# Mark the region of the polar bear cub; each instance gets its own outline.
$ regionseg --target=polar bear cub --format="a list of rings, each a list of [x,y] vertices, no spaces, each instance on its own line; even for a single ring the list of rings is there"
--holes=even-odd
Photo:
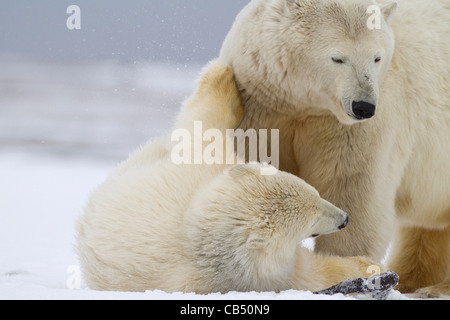
[[[215,292],[242,291],[280,291],[288,289],[313,290],[323,289],[349,278],[367,276],[366,271],[371,262],[363,258],[342,258],[316,255],[300,247],[300,243],[304,238],[335,232],[347,226],[348,217],[344,212],[321,198],[316,190],[299,178],[284,172],[268,175],[260,175],[261,164],[221,165],[178,165],[171,161],[171,150],[173,143],[165,137],[150,142],[131,156],[114,171],[105,182],[92,193],[83,214],[77,222],[77,248],[83,273],[88,285],[91,289],[129,291],[162,290],[168,292],[194,292],[202,294]],[[217,128],[226,136],[226,129],[236,129],[243,115],[243,106],[231,69],[217,61],[209,65],[202,76],[197,91],[184,105],[175,127],[193,130],[193,121],[202,121],[204,128]]]

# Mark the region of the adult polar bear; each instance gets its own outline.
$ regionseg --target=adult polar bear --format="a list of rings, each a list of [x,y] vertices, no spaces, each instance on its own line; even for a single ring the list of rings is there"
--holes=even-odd
[[[313,185],[323,197],[349,213],[351,222],[345,231],[318,239],[317,251],[343,255],[369,255],[380,260],[395,233],[390,265],[400,276],[400,291],[412,292],[420,288],[422,293],[433,296],[450,293],[449,271],[450,207],[450,47],[450,3],[446,1],[407,0],[396,2],[379,4],[380,26],[372,30],[368,26],[368,8],[376,4],[369,0],[253,0],[239,15],[223,45],[219,58],[233,66],[245,106],[245,115],[239,127],[246,129],[280,129],[280,169],[297,175]]]
[[[77,220],[77,248],[83,273],[90,288],[100,290],[144,291],[157,289],[169,292],[194,292],[204,294],[215,292],[242,291],[320,290],[348,279],[367,276],[374,263],[366,258],[346,258],[315,254],[298,246],[300,241],[314,234],[326,234],[346,227],[347,215],[320,197],[316,190],[294,175],[283,172],[265,176],[260,173],[264,166],[256,164],[238,165],[227,164],[177,165],[172,159],[173,145],[166,136],[149,142],[125,161],[91,194],[83,215]],[[227,129],[237,127],[243,114],[243,107],[232,70],[217,61],[208,67],[200,80],[198,89],[181,110],[175,128],[184,129],[192,137],[195,133],[195,121],[202,121],[204,127],[219,130],[225,143]],[[222,155],[225,159],[236,159],[233,151]],[[191,162],[196,156],[191,154]]]

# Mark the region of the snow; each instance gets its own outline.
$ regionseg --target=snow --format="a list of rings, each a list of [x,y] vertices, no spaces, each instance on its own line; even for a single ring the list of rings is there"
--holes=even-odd
[[[279,293],[237,293],[202,295],[176,293],[170,294],[159,291],[149,291],[144,293],[104,292],[89,290],[83,282],[74,250],[74,222],[80,214],[89,194],[128,153],[152,136],[163,132],[173,119],[179,105],[192,89],[199,70],[198,66],[135,65],[127,66],[110,63],[70,65],[58,65],[32,61],[0,60],[0,109],[2,113],[0,120],[0,216],[0,299],[50,299],[193,300],[255,300],[364,299],[368,297],[346,297],[342,295],[327,296],[292,290]],[[409,298],[393,290],[388,299],[406,299]]]

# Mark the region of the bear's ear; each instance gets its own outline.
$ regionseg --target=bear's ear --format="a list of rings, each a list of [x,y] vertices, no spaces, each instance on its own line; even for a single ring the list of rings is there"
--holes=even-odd
[[[385,21],[389,24],[394,16],[396,12],[398,6],[397,1],[393,0],[386,3],[380,4],[380,8],[383,15],[384,15]]]
[[[301,11],[302,8],[306,5],[310,5],[312,1],[308,0],[285,0],[285,5],[291,12],[296,11]],[[313,0],[316,1],[318,0]]]
[[[311,1],[307,0],[285,0],[285,6],[290,12],[295,13],[300,13],[304,11],[305,5],[310,4]],[[316,1],[318,0],[314,0]]]
[[[232,177],[239,177],[244,176],[249,174],[253,174],[254,175],[259,174],[259,170],[257,165],[251,164],[239,164],[233,166],[225,171],[226,173]]]
[[[252,232],[249,236],[247,240],[246,244],[249,249],[259,249],[263,248],[267,246],[269,242],[267,238],[257,232]]]
[[[308,15],[311,9],[312,10],[318,9],[317,8],[320,3],[320,1],[314,0],[284,0],[286,10],[296,17],[301,18]]]
[[[286,8],[290,10],[291,11],[295,9],[298,5],[298,0],[285,0],[285,2]]]

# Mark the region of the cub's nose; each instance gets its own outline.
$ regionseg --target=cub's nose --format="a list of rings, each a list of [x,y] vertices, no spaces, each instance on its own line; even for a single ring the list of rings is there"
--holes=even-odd
[[[375,114],[376,106],[370,103],[362,101],[353,101],[352,106],[353,112],[357,119],[361,120],[365,119],[369,119],[373,117]]]
[[[348,216],[348,215],[346,215],[346,218],[342,225],[337,228],[340,230],[341,230],[345,228],[348,224],[349,219]]]

